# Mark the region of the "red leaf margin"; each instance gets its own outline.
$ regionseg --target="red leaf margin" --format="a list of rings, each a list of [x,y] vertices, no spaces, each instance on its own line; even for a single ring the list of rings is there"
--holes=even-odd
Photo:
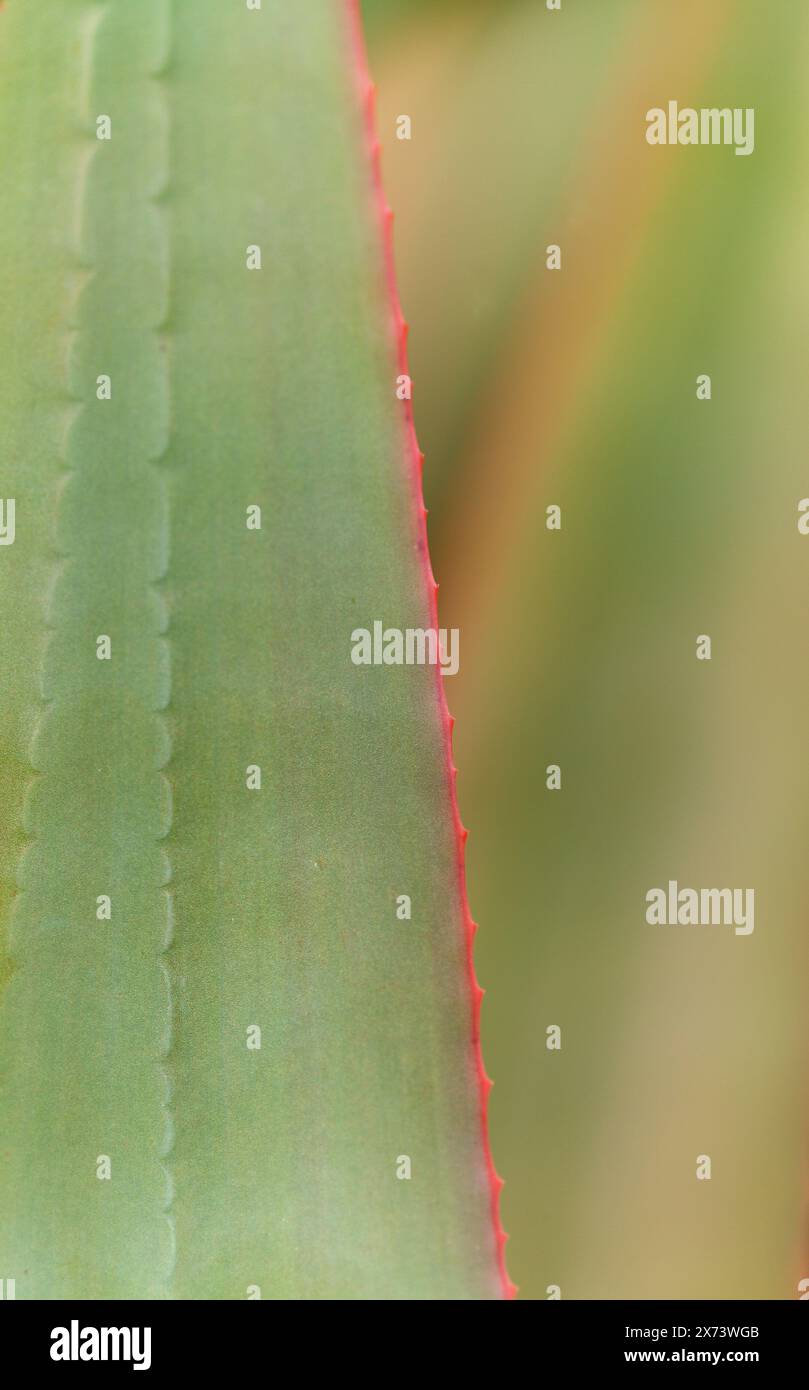
[[[485,1072],[480,1041],[480,1011],[485,991],[478,985],[474,964],[474,939],[477,928],[470,910],[466,882],[465,849],[468,833],[460,818],[456,785],[457,770],[453,760],[452,740],[455,721],[449,712],[439,663],[435,665],[440,716],[443,728],[448,787],[455,832],[458,885],[465,930],[467,974],[471,998],[471,1040],[478,1079],[481,1139],[490,1190],[490,1203],[499,1276],[504,1299],[512,1300],[518,1291],[507,1274],[504,1249],[508,1238],[500,1222],[500,1194],[504,1184],[495,1169],[491,1151],[488,1121],[488,1096],[493,1084]],[[376,90],[370,75],[360,5],[362,0],[345,0],[358,89],[364,121],[373,192],[378,211],[385,275],[396,338],[399,373],[409,376],[407,344],[408,326],[402,311],[395,266],[392,229],[394,217],[385,197],[381,168],[381,144],[377,135],[375,106]],[[424,456],[418,445],[412,401],[403,401],[407,455],[413,490],[431,626],[438,631],[437,590],[429,554],[423,487]]]

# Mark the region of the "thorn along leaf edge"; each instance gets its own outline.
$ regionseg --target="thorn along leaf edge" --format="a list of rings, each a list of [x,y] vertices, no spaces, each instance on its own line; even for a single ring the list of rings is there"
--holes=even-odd
[[[485,991],[478,985],[474,964],[474,942],[477,926],[472,916],[467,890],[465,858],[468,829],[462,825],[457,796],[457,770],[453,761],[453,737],[455,722],[449,711],[440,667],[435,667],[436,689],[444,735],[447,775],[457,847],[458,889],[461,897],[466,938],[466,957],[472,1008],[472,1042],[480,1091],[481,1133],[491,1191],[492,1216],[497,1244],[499,1273],[505,1298],[513,1298],[518,1290],[508,1276],[505,1260],[505,1248],[508,1237],[500,1221],[500,1195],[504,1182],[496,1171],[490,1144],[488,1120],[488,1097],[494,1082],[486,1075],[482,1053],[480,1027],[481,1006]],[[364,38],[359,0],[346,0],[351,28],[359,93],[365,115],[366,135],[381,236],[385,273],[398,355],[398,374],[411,380],[407,344],[409,328],[402,311],[395,268],[393,237],[393,212],[386,202],[381,169],[381,144],[377,136],[375,107],[376,91],[370,75]],[[437,601],[438,590],[430,560],[423,490],[423,470],[425,457],[418,444],[412,400],[408,397],[402,403],[406,440],[406,452],[419,528],[419,547],[428,597],[431,628],[437,631],[439,625]]]

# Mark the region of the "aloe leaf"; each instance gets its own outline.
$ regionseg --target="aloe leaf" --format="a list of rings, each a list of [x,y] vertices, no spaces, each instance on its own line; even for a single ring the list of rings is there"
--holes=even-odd
[[[369,95],[353,5],[265,0],[259,9],[215,0],[16,0],[0,14],[0,312],[3,499],[15,499],[16,535],[0,552],[0,612],[6,661],[2,686],[2,907],[0,1277],[15,1279],[17,1298],[502,1298],[506,1293],[477,1036],[478,1008],[445,704],[436,666],[355,666],[350,634],[377,621],[402,630],[436,622],[412,423],[394,388],[403,363],[399,316],[384,271],[366,117]]]

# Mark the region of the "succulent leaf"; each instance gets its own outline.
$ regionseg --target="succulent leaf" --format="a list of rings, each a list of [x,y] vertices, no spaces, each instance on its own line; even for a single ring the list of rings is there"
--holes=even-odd
[[[352,7],[326,0],[251,6],[214,0],[16,0],[0,14],[0,285],[2,497],[15,500],[16,537],[0,551],[0,608],[6,663],[2,687],[0,1102],[0,1276],[16,1278],[17,1298],[500,1298],[507,1292],[485,1130],[470,933],[442,680],[435,665],[355,666],[350,634],[377,621],[402,630],[434,624],[435,604],[409,407],[395,393],[404,341],[383,264],[363,105],[369,97]]]

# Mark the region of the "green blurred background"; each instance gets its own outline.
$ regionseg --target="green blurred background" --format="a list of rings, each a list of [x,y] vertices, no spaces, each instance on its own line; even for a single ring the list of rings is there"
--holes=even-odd
[[[799,535],[797,502],[809,494],[807,366],[809,203],[809,5],[787,0],[565,0],[557,13],[540,0],[363,0],[388,198],[396,213],[396,256],[410,350],[441,624],[461,628],[461,672],[449,682],[472,908],[480,924],[475,961],[484,987],[484,1060],[495,1081],[490,1114],[511,1272],[523,1297],[545,1299],[552,1284],[567,1298],[792,1298],[809,1269],[805,1240],[809,1097],[808,794],[801,747],[809,694],[808,538]],[[756,108],[756,152],[744,159],[727,147],[653,148],[645,144],[645,112],[674,98],[680,105]],[[725,927],[648,927],[644,894],[672,878],[687,886],[756,888],[756,931],[746,938]],[[696,636],[712,636],[712,661],[695,659]],[[546,270],[545,247],[562,246],[562,271]],[[696,377],[711,374],[713,400],[697,401]],[[562,531],[546,530],[545,508],[562,506]],[[394,137],[400,113],[413,118],[412,141]],[[547,765],[562,766],[562,790],[546,789]],[[562,1027],[562,1051],[546,1050],[548,1025]],[[696,1180],[697,1155],[712,1157],[711,1181]]]

